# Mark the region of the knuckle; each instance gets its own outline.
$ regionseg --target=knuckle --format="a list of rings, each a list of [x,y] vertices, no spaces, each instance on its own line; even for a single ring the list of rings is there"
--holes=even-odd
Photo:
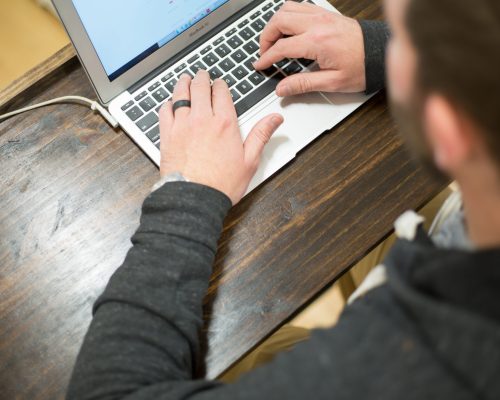
[[[301,93],[307,93],[312,91],[312,84],[310,80],[307,76],[298,76],[297,79],[297,90]]]
[[[232,126],[232,121],[230,117],[226,115],[222,115],[217,117],[215,122],[216,124],[219,128],[219,130],[221,133],[225,131]]]
[[[322,12],[317,14],[316,15],[316,19],[318,23],[324,25],[328,25],[332,23],[332,14],[328,12]]]
[[[264,144],[267,144],[270,138],[268,132],[270,129],[269,125],[271,124],[269,123],[265,125],[267,126],[266,127],[262,126],[259,126],[255,128],[255,132],[254,133],[256,138]]]

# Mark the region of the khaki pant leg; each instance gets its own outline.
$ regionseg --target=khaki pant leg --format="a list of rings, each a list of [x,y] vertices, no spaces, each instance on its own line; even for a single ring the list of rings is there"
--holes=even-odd
[[[394,233],[378,246],[339,280],[340,287],[345,300],[347,300],[353,292],[363,281],[371,270],[376,266],[383,262],[384,259],[396,240],[395,234]],[[419,213],[420,215],[424,216],[426,220],[424,229],[429,230],[435,217],[443,204],[453,191],[449,186],[424,207]]]

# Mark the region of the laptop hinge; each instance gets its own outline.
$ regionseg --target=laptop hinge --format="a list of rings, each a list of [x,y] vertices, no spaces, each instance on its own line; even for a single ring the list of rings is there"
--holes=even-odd
[[[211,41],[209,40],[249,11],[266,0],[254,0],[249,4],[213,29],[205,34],[175,56],[171,58],[165,63],[161,65],[129,88],[128,91],[132,93],[139,89],[149,81],[153,79],[192,51],[201,46],[205,42]]]

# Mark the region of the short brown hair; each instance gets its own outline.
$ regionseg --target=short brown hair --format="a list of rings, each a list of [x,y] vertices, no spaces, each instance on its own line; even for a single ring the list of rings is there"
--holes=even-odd
[[[500,0],[410,0],[406,16],[406,24],[418,55],[418,85],[424,95],[434,91],[446,96],[455,106],[463,110],[481,129],[492,156],[500,163]]]

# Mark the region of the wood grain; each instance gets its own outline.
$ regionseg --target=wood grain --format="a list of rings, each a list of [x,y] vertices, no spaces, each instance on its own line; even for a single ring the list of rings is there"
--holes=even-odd
[[[111,275],[122,262],[130,245],[130,237],[138,225],[141,203],[158,177],[158,170],[122,131],[113,131],[98,116],[79,106],[63,105],[37,111],[0,123],[0,317],[0,399],[63,399],[74,361],[91,318],[91,306]],[[389,234],[395,217],[407,208],[418,208],[440,191],[444,184],[432,181],[411,164],[388,113],[384,94],[379,94],[342,124],[324,135],[300,154],[295,161],[255,191],[231,212],[226,223],[209,291],[205,303],[207,356],[203,367],[208,377],[215,377],[268,336]],[[41,80],[29,87],[30,75],[17,88],[0,94],[4,110],[68,93],[96,97],[79,63],[74,57],[53,71],[53,66],[69,55],[64,53],[39,68]],[[372,0],[340,0],[333,3],[345,14],[365,18],[381,18],[380,6]]]

